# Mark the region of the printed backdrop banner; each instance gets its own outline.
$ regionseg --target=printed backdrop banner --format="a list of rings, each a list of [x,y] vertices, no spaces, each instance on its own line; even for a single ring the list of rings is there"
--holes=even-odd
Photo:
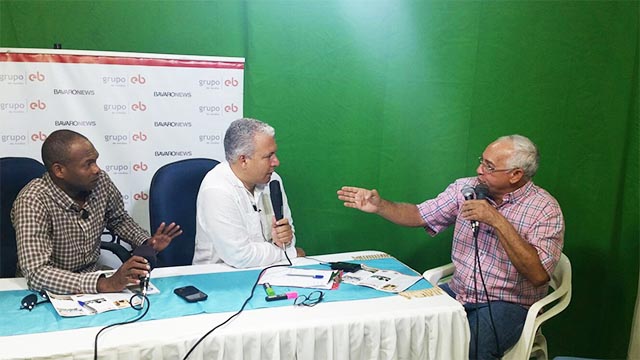
[[[30,157],[41,161],[40,151],[42,143],[51,132],[60,129],[72,129],[88,137],[99,152],[98,164],[112,179],[123,195],[126,208],[139,224],[149,230],[148,202],[149,186],[154,172],[165,164],[183,159],[202,157],[224,161],[223,139],[224,133],[230,122],[243,116],[243,96],[244,58],[58,50],[0,48],[0,157],[15,156]]]

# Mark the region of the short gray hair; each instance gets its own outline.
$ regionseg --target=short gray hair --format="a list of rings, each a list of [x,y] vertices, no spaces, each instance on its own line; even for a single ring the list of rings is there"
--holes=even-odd
[[[539,165],[540,157],[537,147],[532,141],[525,136],[514,134],[515,135],[502,136],[495,141],[510,141],[513,147],[513,151],[510,157],[505,164],[507,168],[521,168],[523,171],[526,179],[531,179],[536,173]]]
[[[259,120],[248,118],[242,118],[232,122],[226,131],[224,139],[225,158],[230,163],[235,163],[239,156],[243,155],[251,157],[255,151],[254,137],[260,133],[273,137],[275,136],[275,131],[273,127]]]

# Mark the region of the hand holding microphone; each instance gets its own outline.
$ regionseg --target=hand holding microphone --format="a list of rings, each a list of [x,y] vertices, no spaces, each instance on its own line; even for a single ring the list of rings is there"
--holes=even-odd
[[[156,265],[156,253],[150,246],[145,244],[137,247],[130,258],[124,263],[120,267],[112,276],[108,277],[103,276],[98,279],[97,286],[97,291],[101,293],[115,292],[119,292],[126,288],[128,284],[140,284],[145,285],[144,282],[148,280],[150,272]]]
[[[290,244],[293,238],[293,232],[288,219],[284,218],[283,209],[283,201],[281,188],[278,180],[274,180],[269,183],[271,204],[274,212],[275,220],[272,224],[272,235],[273,243],[277,246],[283,248]]]
[[[139,276],[138,280],[140,284],[140,288],[143,296],[146,296],[149,284],[150,277],[150,273],[156,266],[157,261],[156,252],[152,247],[146,244],[144,244],[139,246],[134,250],[132,255],[141,257],[145,259],[148,265],[149,269],[145,276]]]
[[[491,196],[487,185],[480,183],[474,188],[466,184],[461,191],[465,199],[466,200],[461,209],[461,216],[465,219],[472,221],[472,227],[474,231],[474,236],[479,230],[479,222],[494,226],[497,218],[501,216],[497,210],[487,201]]]

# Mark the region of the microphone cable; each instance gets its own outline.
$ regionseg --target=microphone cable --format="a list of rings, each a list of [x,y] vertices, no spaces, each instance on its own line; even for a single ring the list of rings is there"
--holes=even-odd
[[[264,268],[259,274],[256,280],[251,289],[251,292],[249,296],[244,302],[240,309],[235,313],[221,323],[217,325],[206,333],[199,339],[195,343],[189,350],[183,358],[183,360],[186,360],[189,356],[202,341],[209,335],[219,328],[226,324],[239,315],[243,312],[245,308],[249,301],[253,298],[255,290],[260,279],[265,272],[269,269],[277,267],[287,267],[293,265],[286,251],[284,244],[282,248],[284,253],[287,260],[288,264],[283,264],[271,265]]]
[[[476,271],[476,267],[477,267],[487,302],[492,329],[496,340],[496,352],[495,357],[500,358],[500,346],[496,328],[492,312],[491,303],[483,275],[480,262],[478,242],[479,223],[474,232],[474,248],[475,252],[474,265],[474,281],[475,303],[476,324],[475,351],[475,357],[477,360],[478,345],[479,325],[478,302],[478,295]]]
[[[131,320],[126,321],[112,324],[102,328],[103,329],[99,330],[95,337],[94,344],[94,360],[98,360],[98,338],[100,334],[104,331],[108,329],[116,326],[130,324],[138,321],[144,317],[148,313],[150,306],[150,302],[148,298],[145,294],[140,293],[136,293],[129,299],[129,303],[132,308],[138,311],[145,309],[143,313],[139,316]],[[138,305],[134,305],[133,300],[139,297],[143,301]],[[145,301],[147,305],[145,308]]]

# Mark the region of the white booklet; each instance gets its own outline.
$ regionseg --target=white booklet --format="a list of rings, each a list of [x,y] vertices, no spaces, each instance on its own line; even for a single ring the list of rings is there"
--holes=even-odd
[[[119,293],[78,294],[64,295],[47,292],[50,301],[58,314],[63,317],[72,317],[88,315],[93,315],[111,310],[115,310],[132,307],[129,302],[133,295],[140,292],[139,285],[132,284]],[[159,289],[150,282],[147,291],[147,295],[160,293]],[[140,305],[142,301],[141,297],[135,297],[133,303],[136,306]],[[108,276],[115,271],[109,271]]]
[[[273,286],[282,286],[306,288],[327,289],[332,289],[334,282],[334,277],[337,273],[336,271],[326,270],[321,270],[303,269],[287,267],[269,269],[260,279],[259,284],[268,283]]]
[[[357,285],[370,287],[382,291],[396,293],[404,291],[422,278],[421,276],[412,276],[399,273],[395,271],[378,269],[362,265],[362,269],[355,272],[345,272],[342,276],[342,282]]]

